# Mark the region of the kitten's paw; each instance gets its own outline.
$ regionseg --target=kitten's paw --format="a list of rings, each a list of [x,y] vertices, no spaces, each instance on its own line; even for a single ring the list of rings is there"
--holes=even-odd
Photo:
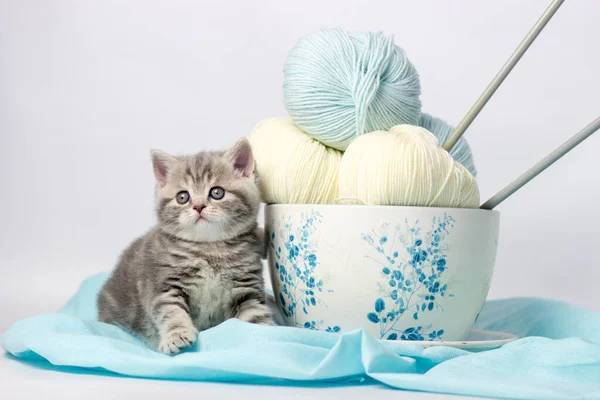
[[[238,313],[237,318],[245,322],[260,325],[272,326],[276,326],[276,323],[274,322],[272,314],[269,308],[266,304],[259,304],[257,300],[253,300],[254,303],[245,303],[241,306],[242,310]]]
[[[276,322],[271,318],[270,318],[263,321],[257,323],[258,325],[273,326],[277,326]]]
[[[267,326],[277,326],[277,325],[271,317],[265,316],[258,316],[260,317],[251,318],[245,321],[253,324]]]
[[[166,333],[161,340],[158,349],[160,352],[169,355],[173,355],[179,353],[183,349],[190,346],[196,342],[198,333],[196,329],[190,328],[182,328]]]

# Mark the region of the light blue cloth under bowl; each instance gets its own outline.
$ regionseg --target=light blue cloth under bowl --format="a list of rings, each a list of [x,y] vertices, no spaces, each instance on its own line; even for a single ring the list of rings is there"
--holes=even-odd
[[[524,338],[490,351],[475,353],[448,347],[421,348],[405,342],[382,342],[359,330],[341,335],[295,328],[257,326],[232,319],[200,334],[198,344],[180,355],[172,357],[155,352],[121,329],[97,321],[95,298],[108,275],[104,273],[87,278],[77,293],[59,313],[32,317],[15,323],[2,337],[3,347],[11,354],[25,361],[47,360],[51,365],[87,368],[102,374],[107,371],[129,376],[162,379],[249,382],[265,384],[307,384],[319,381],[334,384],[375,380],[395,388],[410,390],[516,399],[600,399],[600,314],[554,301],[528,298],[488,301],[478,320],[476,328],[512,333]]]

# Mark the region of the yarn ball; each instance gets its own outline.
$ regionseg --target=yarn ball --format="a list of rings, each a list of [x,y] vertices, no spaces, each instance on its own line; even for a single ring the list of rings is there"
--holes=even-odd
[[[398,125],[387,131],[376,131],[357,138],[347,149],[342,158],[339,175],[339,197],[344,198],[355,198],[366,204],[384,205],[421,206],[464,208],[475,208],[479,206],[479,193],[476,181],[466,168],[457,162],[439,145],[435,136],[424,128],[408,125]]]
[[[422,112],[417,125],[428,130],[437,138],[440,145],[444,144],[454,129],[451,125],[440,119]],[[475,167],[471,150],[466,138],[462,137],[451,150],[450,153],[455,160],[469,170],[473,176],[477,176],[477,171]]]
[[[300,128],[319,141],[338,150],[345,150],[354,139],[366,133],[378,130],[386,130],[398,124],[417,124],[421,109],[419,76],[402,49],[394,45],[393,38],[376,33],[358,33],[350,34],[340,29],[327,29],[302,37],[287,57],[284,68],[284,102],[289,115]]]
[[[337,184],[339,167],[342,156],[341,152],[323,145],[302,131],[288,118],[269,118],[258,123],[248,138],[252,149],[256,164],[263,201],[267,203],[308,204],[332,203],[337,196],[338,185]]]

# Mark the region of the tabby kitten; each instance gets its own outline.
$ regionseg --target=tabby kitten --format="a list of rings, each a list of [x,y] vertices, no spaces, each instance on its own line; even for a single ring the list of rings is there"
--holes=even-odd
[[[229,318],[237,318],[246,322],[273,325],[272,314],[266,303],[261,259],[264,252],[264,234],[256,222],[260,199],[257,176],[249,143],[245,138],[225,152],[202,152],[192,156],[175,157],[156,150],[151,153],[156,182],[157,225],[143,236],[135,240],[123,253],[115,270],[99,294],[98,305],[100,321],[117,325],[137,335],[158,351],[171,355],[194,343],[198,332],[214,326]]]

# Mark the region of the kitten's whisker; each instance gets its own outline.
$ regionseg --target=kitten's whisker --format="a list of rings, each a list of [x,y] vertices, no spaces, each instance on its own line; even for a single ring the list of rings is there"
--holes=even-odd
[[[221,230],[221,232],[223,235],[224,237],[225,235],[225,229],[224,231],[222,221],[219,220],[219,226]],[[226,222],[225,220],[224,222]]]
[[[236,235],[234,236],[238,236],[239,233],[244,231],[245,226],[243,224],[239,223],[235,220],[232,218],[228,217],[226,220],[231,227],[231,223],[234,223],[235,225],[234,230],[235,228]]]
[[[239,224],[232,220],[233,219],[228,218],[224,220],[232,229],[232,231],[238,231]],[[236,224],[236,226],[232,226],[232,222]]]

